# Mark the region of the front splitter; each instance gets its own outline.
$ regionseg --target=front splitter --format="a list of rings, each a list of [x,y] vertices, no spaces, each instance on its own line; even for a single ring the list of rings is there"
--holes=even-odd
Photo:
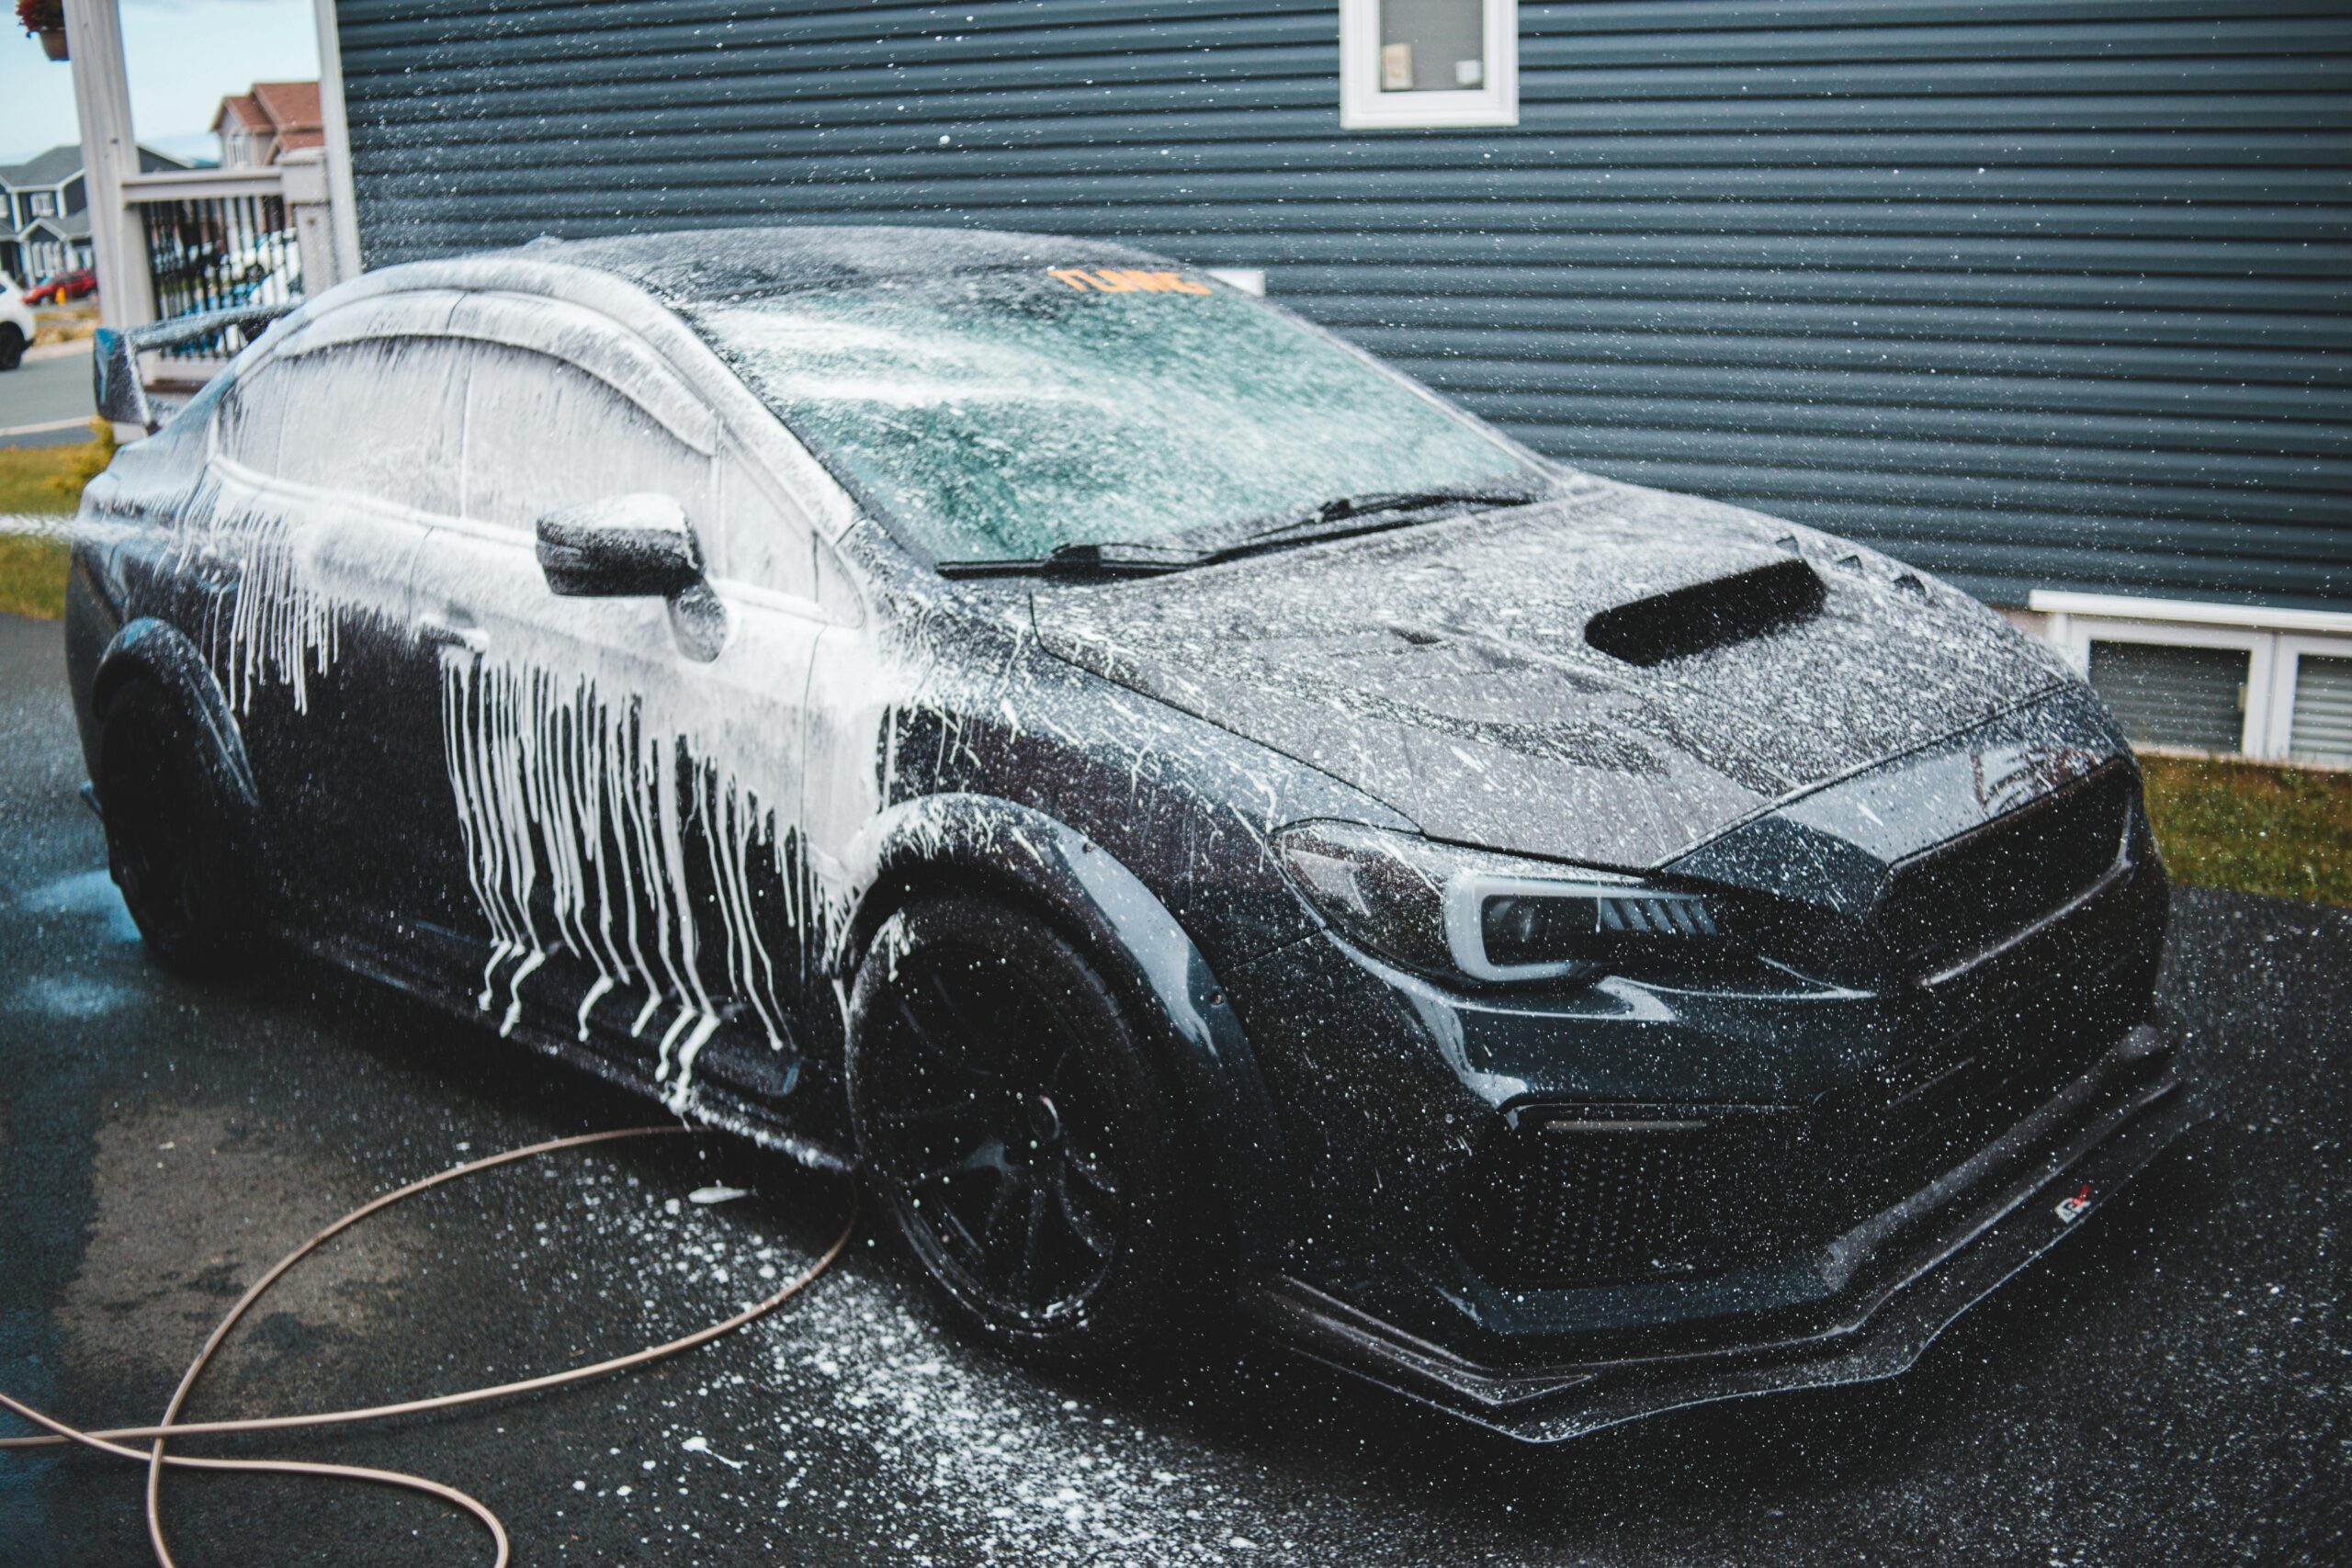
[[[1239,1305],[1259,1326],[1306,1356],[1524,1441],[1558,1442],[1644,1416],[1711,1402],[1889,1378],[1909,1369],[1947,1325],[2069,1235],[2204,1113],[2169,1070],[2107,1104],[2106,1113],[2060,1137],[2036,1122],[2064,1119],[2070,1096],[2063,1096],[1983,1155],[1898,1209],[1957,1190],[1903,1226],[1913,1237],[1878,1250],[1869,1228],[1904,1218],[1893,1211],[1826,1249],[1822,1265],[1845,1281],[1828,1321],[1728,1346],[1524,1367],[1482,1365],[1395,1327],[1286,1275],[1245,1288]],[[2077,1089],[2084,1099],[2103,1098],[2101,1078],[2132,1060],[2147,1061],[2154,1032],[2139,1030]],[[1978,1161],[2008,1169],[2006,1180],[1968,1179]],[[1872,1247],[1876,1268],[1853,1261],[1856,1244]]]

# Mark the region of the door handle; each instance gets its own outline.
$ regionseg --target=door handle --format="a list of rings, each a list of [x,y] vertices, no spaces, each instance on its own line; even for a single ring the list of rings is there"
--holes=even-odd
[[[447,615],[426,615],[419,619],[415,630],[418,641],[425,647],[435,649],[455,649],[476,655],[483,653],[489,646],[489,637],[481,628],[470,623]]]

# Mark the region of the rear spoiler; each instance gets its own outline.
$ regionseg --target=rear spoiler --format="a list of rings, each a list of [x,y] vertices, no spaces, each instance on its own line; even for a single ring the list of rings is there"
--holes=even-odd
[[[136,424],[152,434],[161,424],[152,409],[137,367],[140,355],[195,344],[233,327],[254,331],[296,309],[298,301],[279,304],[243,306],[180,316],[149,325],[128,329],[100,327],[96,333],[93,358],[94,390],[97,414],[112,423]]]

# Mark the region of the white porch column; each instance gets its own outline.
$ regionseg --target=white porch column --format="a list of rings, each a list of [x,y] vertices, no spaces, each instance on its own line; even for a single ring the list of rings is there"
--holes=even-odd
[[[339,280],[358,276],[362,266],[347,117],[340,52],[339,25],[334,0],[313,0],[321,78],[321,97],[334,262],[332,276]]]
[[[318,295],[348,275],[341,265],[327,159],[323,149],[314,148],[286,153],[277,164],[288,222],[295,231],[300,260],[304,295]]]
[[[141,325],[155,319],[142,232],[122,197],[125,181],[137,175],[139,164],[117,0],[65,0],[64,8],[84,162],[85,195],[90,218],[102,319],[119,328]]]

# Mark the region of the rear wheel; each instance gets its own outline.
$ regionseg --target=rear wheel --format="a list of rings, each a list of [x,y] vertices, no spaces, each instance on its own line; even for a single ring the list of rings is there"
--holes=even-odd
[[[100,743],[96,786],[104,817],[110,873],[147,945],[168,968],[198,977],[221,976],[249,968],[260,946],[262,927],[250,851],[236,831],[229,807],[204,760],[195,726],[157,684],[140,679],[123,687],[108,709]]]
[[[21,330],[12,322],[0,325],[0,371],[15,370],[21,363],[27,344]]]
[[[1163,1103],[1130,1013],[1088,958],[1040,917],[989,900],[957,895],[922,901],[895,913],[879,931],[852,991],[849,1087],[853,1122],[869,1179],[910,1251],[960,1319],[1007,1348],[1075,1357],[1098,1356],[1128,1343],[1155,1315],[1177,1271],[1176,1203]]]

